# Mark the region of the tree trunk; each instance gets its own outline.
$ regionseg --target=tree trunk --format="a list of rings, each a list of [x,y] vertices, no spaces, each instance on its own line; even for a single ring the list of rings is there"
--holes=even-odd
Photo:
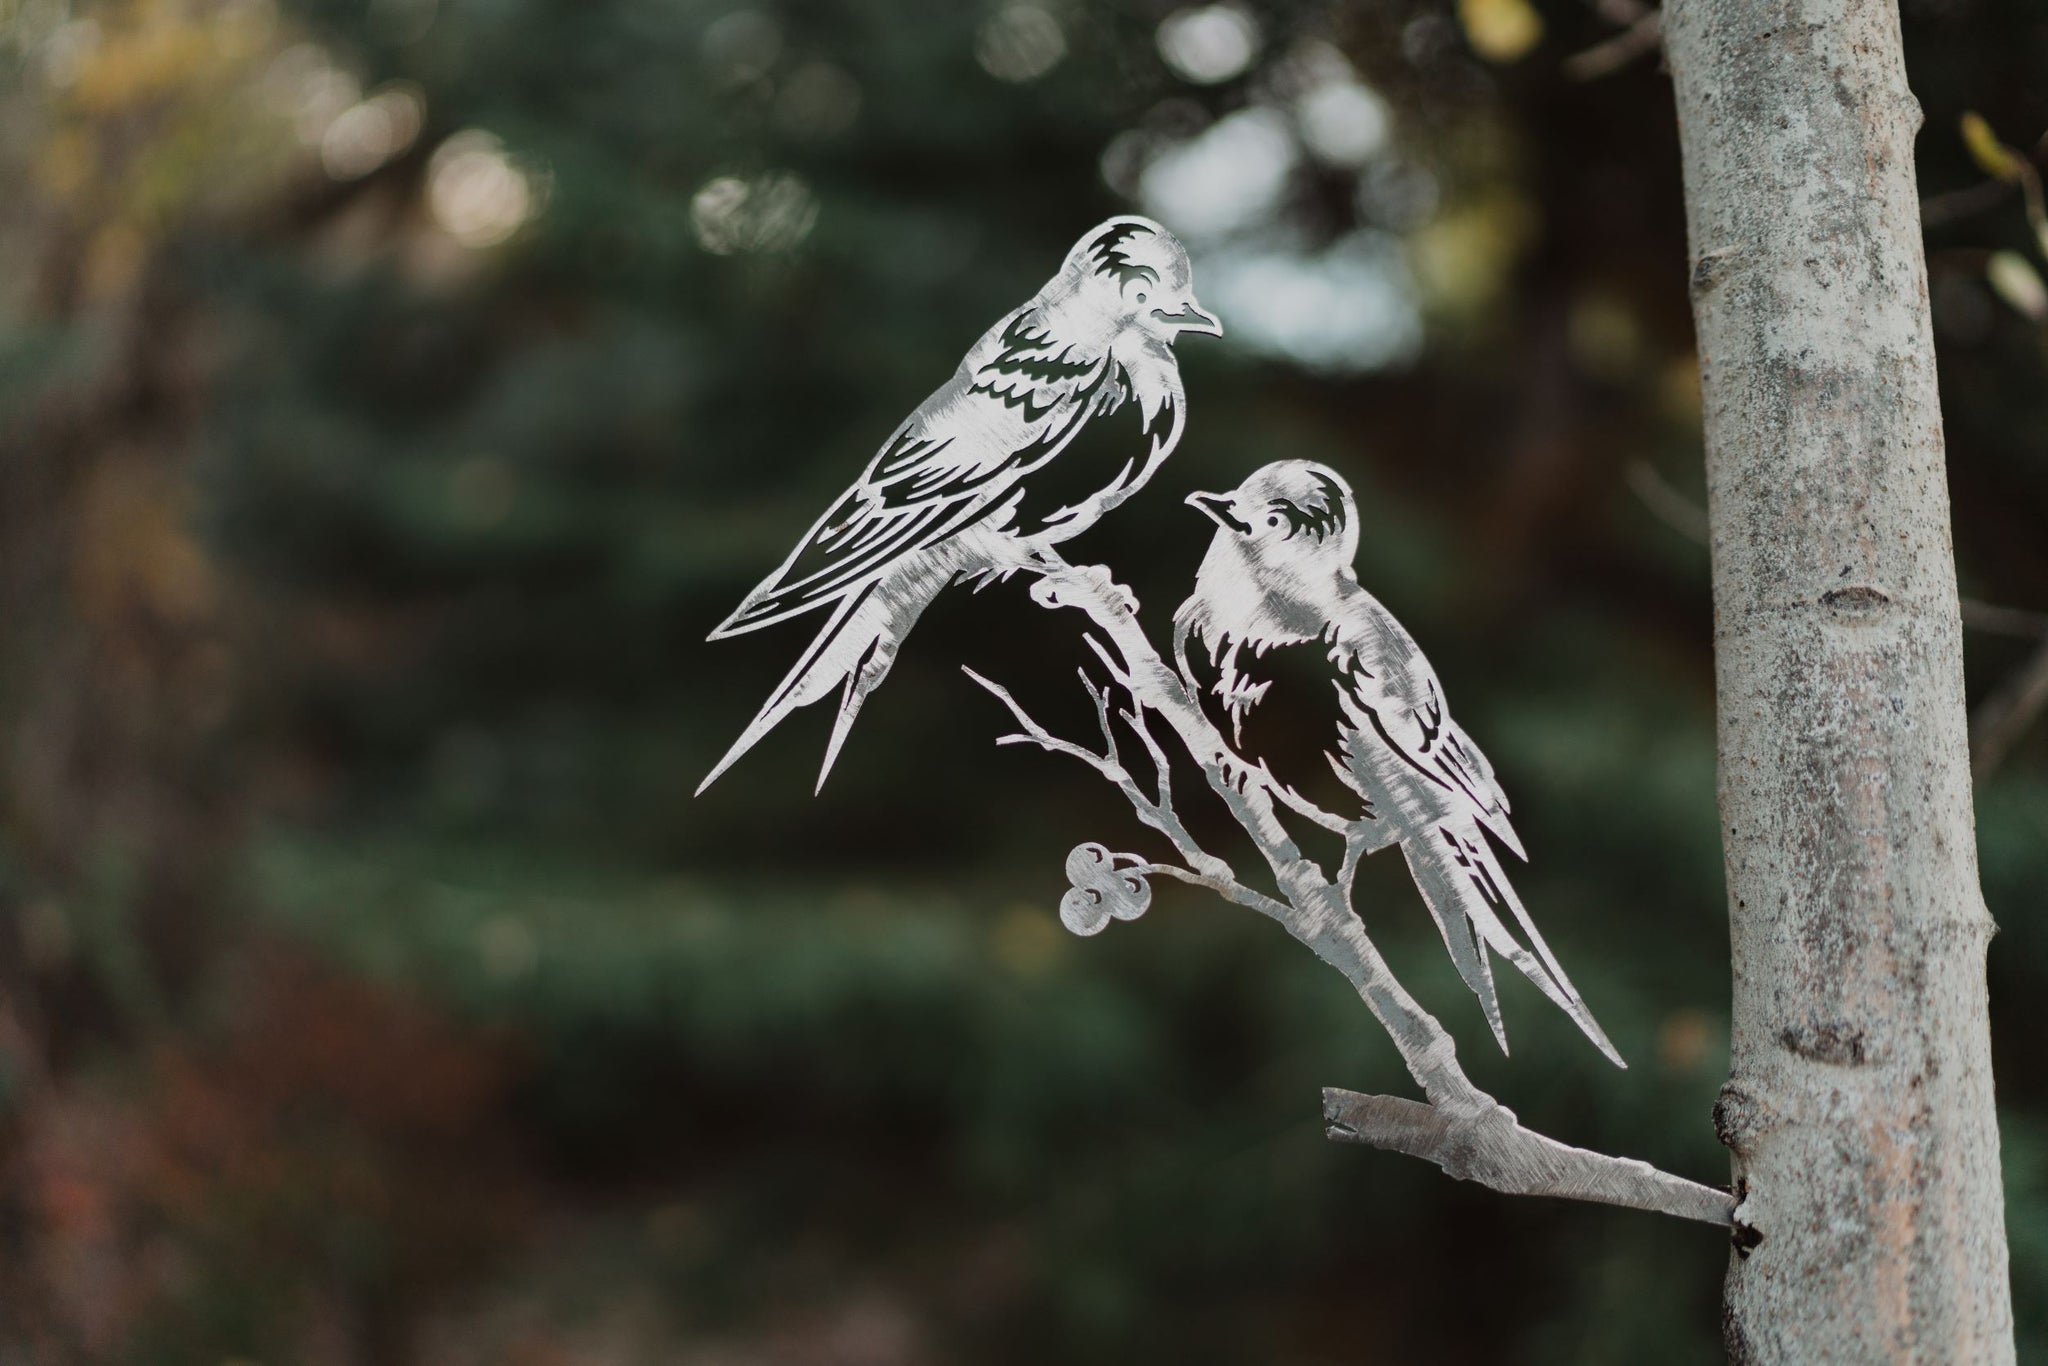
[[[1720,784],[1734,967],[1732,1075],[1715,1113],[1743,1200],[1725,1294],[1728,1349],[1735,1362],[2011,1362],[2013,1339],[1988,1033],[1984,954],[1992,927],[1978,890],[1955,576],[1912,144],[1922,116],[1906,85],[1894,0],[1667,0],[1664,28],[1680,118],[1704,404],[1715,605]]]

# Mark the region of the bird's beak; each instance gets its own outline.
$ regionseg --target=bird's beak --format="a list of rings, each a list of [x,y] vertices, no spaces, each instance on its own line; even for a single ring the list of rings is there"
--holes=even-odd
[[[1235,515],[1233,495],[1197,492],[1188,496],[1185,502],[1210,518],[1220,526],[1244,534],[1250,534],[1251,527]]]
[[[1178,311],[1169,313],[1161,309],[1153,309],[1152,316],[1156,319],[1172,326],[1180,333],[1193,333],[1218,337],[1223,335],[1221,322],[1191,300]]]

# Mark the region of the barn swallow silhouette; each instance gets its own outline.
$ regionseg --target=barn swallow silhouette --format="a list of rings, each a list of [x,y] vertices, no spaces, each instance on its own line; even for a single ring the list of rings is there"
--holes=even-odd
[[[1186,250],[1168,231],[1146,218],[1121,215],[1088,232],[1038,294],[987,330],[954,374],[893,433],[855,483],[814,525],[790,556],[710,636],[711,641],[754,631],[815,610],[830,615],[804,654],[697,790],[702,791],[794,710],[839,692],[839,708],[817,781],[821,788],[866,697],[881,683],[919,614],[947,584],[1055,567],[1054,545],[1081,533],[1143,485],[1178,443],[1185,423],[1184,392],[1172,344],[1184,332],[1221,336],[1220,323],[1196,304]],[[1142,461],[1133,456],[1094,494],[1035,518],[1020,510],[1028,481],[1064,452],[1087,423],[1135,398],[1150,445]]]
[[[1509,960],[1619,1066],[1622,1060],[1568,979],[1505,876],[1486,836],[1527,859],[1508,818],[1509,804],[1485,756],[1449,714],[1437,677],[1415,642],[1390,612],[1360,586],[1352,566],[1359,540],[1356,498],[1340,475],[1319,463],[1288,461],[1264,466],[1230,494],[1195,493],[1187,501],[1218,524],[1192,594],[1176,612],[1175,657],[1191,695],[1219,702],[1240,745],[1244,717],[1265,698],[1273,680],[1252,681],[1246,667],[1276,647],[1321,643],[1340,707],[1336,750],[1324,754],[1342,782],[1366,804],[1350,833],[1369,851],[1397,842],[1461,977],[1476,994],[1497,1040],[1507,1050],[1488,951]],[[1191,638],[1202,646],[1219,678],[1206,691],[1196,680],[1187,652]],[[1529,946],[1517,941],[1502,916],[1517,923]]]

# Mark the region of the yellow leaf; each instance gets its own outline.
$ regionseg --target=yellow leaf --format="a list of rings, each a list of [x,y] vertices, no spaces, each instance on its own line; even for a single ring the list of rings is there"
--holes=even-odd
[[[1689,353],[1669,361],[1664,368],[1659,384],[1659,398],[1662,409],[1666,416],[1695,428],[1702,421],[1703,401],[1697,356]]]
[[[2000,298],[2022,315],[2037,323],[2048,318],[2048,288],[2030,263],[2015,251],[1998,251],[1991,256],[1986,269],[1987,281]]]
[[[1523,56],[1540,41],[1543,35],[1543,21],[1528,0],[1460,0],[1456,11],[1474,52],[1486,60],[1499,64],[1509,63]]]
[[[139,276],[147,254],[148,242],[141,232],[128,223],[108,223],[96,231],[88,241],[82,262],[81,279],[87,295],[94,300],[110,299],[126,292]]]
[[[1538,224],[1530,206],[1505,191],[1449,210],[1410,235],[1408,243],[1410,265],[1432,310],[1451,315],[1474,316],[1503,291],[1522,252],[1534,235]]]
[[[1963,114],[1960,121],[1960,131],[1964,144],[1975,162],[1984,173],[2002,181],[2018,181],[2024,170],[2024,163],[2019,154],[2000,142],[1987,121],[1973,110]]]
[[[1572,301],[1566,320],[1566,347],[1579,369],[1593,378],[1617,384],[1631,378],[1643,353],[1641,330],[1637,319],[1625,300],[1614,294],[1596,290],[1583,293]]]
[[[1054,917],[1043,909],[1018,903],[1005,910],[996,922],[993,937],[994,954],[1005,967],[1022,976],[1036,975],[1054,962],[1064,949],[1063,936]]]
[[[98,168],[99,158],[97,146],[92,136],[84,130],[72,128],[55,132],[37,157],[36,169],[44,185],[56,200],[73,201],[92,181]]]

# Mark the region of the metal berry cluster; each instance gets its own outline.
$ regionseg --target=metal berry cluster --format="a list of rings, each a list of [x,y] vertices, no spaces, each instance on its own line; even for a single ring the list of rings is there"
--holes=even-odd
[[[1114,862],[1120,857],[1137,862],[1131,855],[1117,855],[1101,844],[1089,842],[1076,846],[1067,856],[1065,867],[1071,888],[1061,899],[1060,916],[1063,924],[1076,935],[1089,936],[1099,933],[1112,919],[1133,920],[1141,916],[1150,904],[1152,891],[1144,875],[1135,868],[1117,869]]]

